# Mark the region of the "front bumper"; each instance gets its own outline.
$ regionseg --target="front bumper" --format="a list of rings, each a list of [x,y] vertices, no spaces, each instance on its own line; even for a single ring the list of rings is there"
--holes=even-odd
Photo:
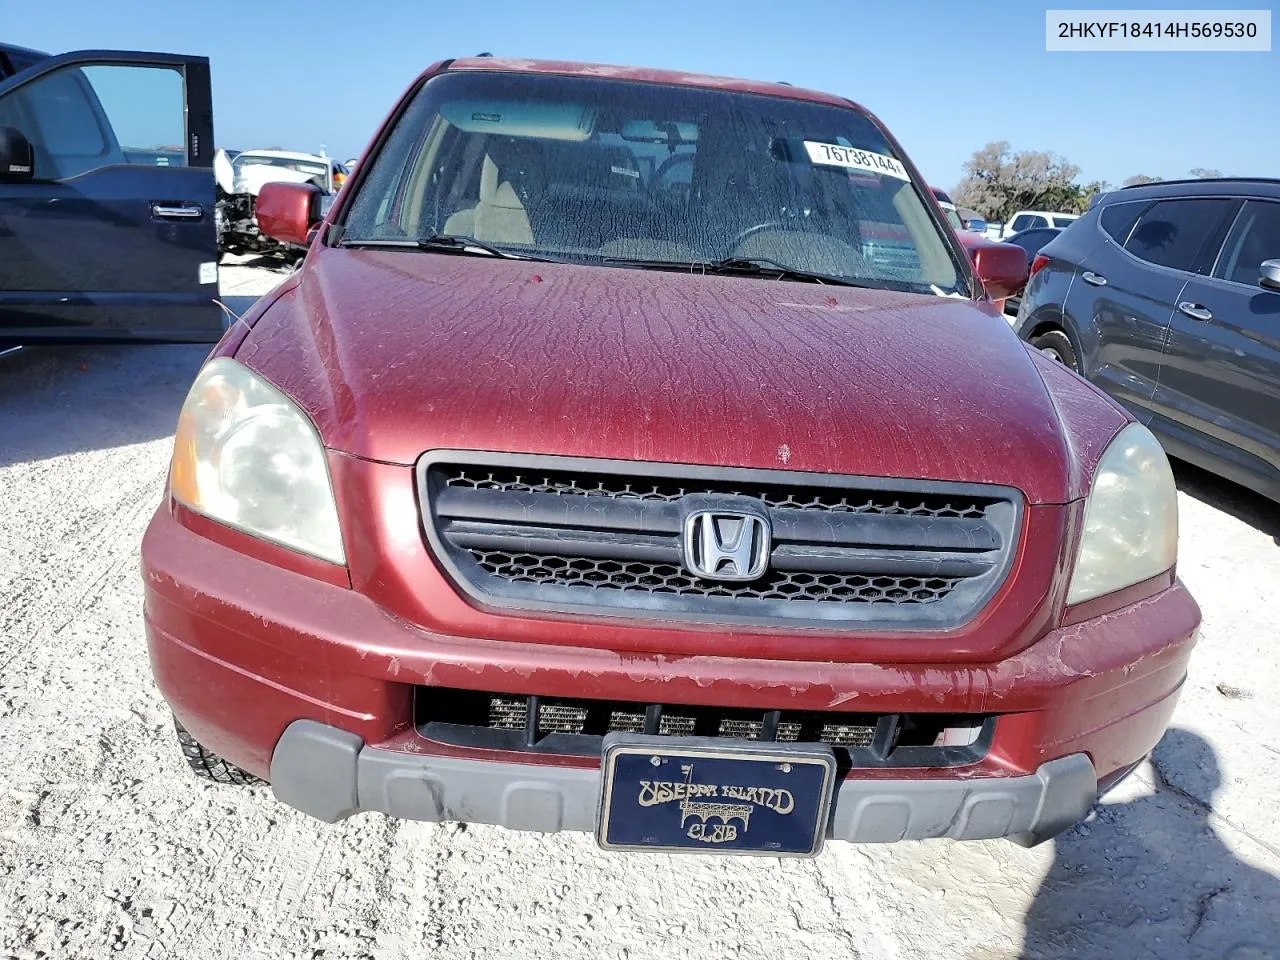
[[[366,747],[359,736],[315,721],[299,720],[290,725],[275,748],[270,769],[272,789],[278,800],[329,823],[362,811],[377,811],[400,818],[429,821],[462,821],[486,823],[527,831],[594,830],[600,795],[600,771],[595,769],[406,754]],[[843,780],[836,792],[827,837],[854,842],[881,842],[942,837],[969,840],[1009,837],[1031,843],[1052,837],[1084,818],[1098,795],[1094,766],[1084,754],[1074,754],[1045,763],[1030,775],[1003,778]]]
[[[592,828],[598,788],[598,758],[516,753],[451,746],[422,736],[415,724],[414,700],[440,687],[626,701],[889,714],[917,712],[996,716],[994,734],[981,761],[950,768],[853,769],[841,782],[831,826],[835,838],[879,840],[936,836],[1041,839],[1081,818],[1096,794],[1141,760],[1164,733],[1179,694],[1199,625],[1199,608],[1180,584],[1116,612],[1053,630],[1012,657],[986,664],[833,663],[759,658],[622,654],[598,648],[445,635],[423,629],[389,613],[363,593],[284,569],[190,531],[162,505],[148,530],[143,552],[148,646],[157,683],[181,723],[210,750],[272,783],[283,801],[329,821],[363,809],[422,819],[456,818],[543,830]]]

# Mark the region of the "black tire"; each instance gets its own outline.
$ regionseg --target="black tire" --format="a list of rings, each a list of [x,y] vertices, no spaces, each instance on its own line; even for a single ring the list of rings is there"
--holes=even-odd
[[[261,784],[262,780],[204,748],[175,718],[174,724],[177,738],[184,756],[193,771],[198,777],[220,783],[246,786]]]
[[[1079,373],[1080,369],[1077,355],[1074,347],[1069,338],[1064,331],[1055,328],[1046,330],[1030,338],[1030,344],[1048,356]]]

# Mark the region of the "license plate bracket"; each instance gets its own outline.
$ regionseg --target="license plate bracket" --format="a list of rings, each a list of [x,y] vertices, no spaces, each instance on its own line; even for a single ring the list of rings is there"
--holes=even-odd
[[[596,840],[603,849],[809,857],[819,854],[826,834],[836,776],[836,762],[832,749],[825,745],[722,740],[708,737],[677,737],[616,733],[608,735],[603,743],[601,793]]]

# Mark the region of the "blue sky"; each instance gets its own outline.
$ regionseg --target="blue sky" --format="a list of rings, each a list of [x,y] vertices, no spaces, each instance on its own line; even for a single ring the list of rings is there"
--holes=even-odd
[[[835,92],[859,101],[884,120],[931,183],[951,188],[972,152],[990,140],[1008,140],[1015,149],[1052,150],[1081,166],[1083,179],[1121,180],[1134,173],[1183,177],[1191,167],[1214,167],[1230,174],[1280,176],[1280,132],[1274,94],[1280,87],[1280,53],[1046,53],[1043,5],[1019,0],[961,3],[945,0],[762,2],[755,0],[647,0],[641,3],[430,0],[369,0],[357,2],[212,0],[163,4],[155,0],[60,0],[55,4],[9,3],[1,21],[0,39],[53,52],[92,48],[157,50],[208,55],[212,60],[216,133],[220,145],[243,148],[273,145],[349,157],[360,152],[400,92],[421,69],[437,59],[489,51],[501,56],[541,57],[665,67],[789,82]],[[1119,7],[1095,1],[1078,7]]]

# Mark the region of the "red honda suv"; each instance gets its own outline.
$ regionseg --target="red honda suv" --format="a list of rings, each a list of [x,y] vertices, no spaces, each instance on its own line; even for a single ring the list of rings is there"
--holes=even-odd
[[[148,643],[155,676],[176,717],[181,746],[197,772],[223,781],[267,780],[279,800],[329,822],[363,811],[545,831],[593,830],[604,848],[813,855],[826,838],[872,842],[924,837],[1046,839],[1075,823],[1158,742],[1173,710],[1199,626],[1199,608],[1175,577],[1177,525],[1174,481],[1158,443],[1102,393],[1020,343],[993,305],[1025,281],[1023,251],[992,244],[966,256],[917,171],[878,120],[846,99],[798,88],[677,73],[484,57],[436,64],[408,90],[323,220],[314,187],[273,183],[262,190],[257,214],[267,234],[311,245],[304,266],[230,329],[197,377],[180,415],[167,494],[143,542]]]

